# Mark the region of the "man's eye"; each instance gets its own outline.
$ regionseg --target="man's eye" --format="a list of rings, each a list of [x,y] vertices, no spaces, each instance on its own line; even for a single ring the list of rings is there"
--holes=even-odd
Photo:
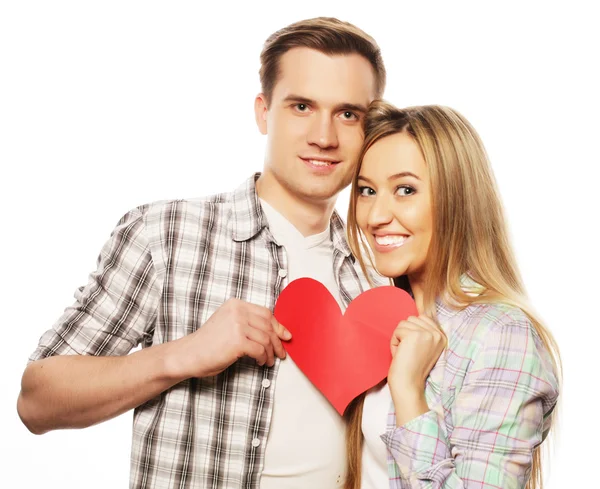
[[[358,115],[353,112],[349,111],[345,111],[342,115],[343,119],[350,121],[358,120],[359,119]]]
[[[296,105],[296,109],[301,112],[305,112],[308,108],[309,107],[305,104],[301,103],[297,104]]]
[[[415,189],[413,187],[407,186],[404,185],[397,188],[397,193],[401,196],[406,196],[411,195],[415,193]]]
[[[370,196],[375,195],[375,191],[371,188],[366,186],[359,186],[358,188],[358,192],[360,196]]]

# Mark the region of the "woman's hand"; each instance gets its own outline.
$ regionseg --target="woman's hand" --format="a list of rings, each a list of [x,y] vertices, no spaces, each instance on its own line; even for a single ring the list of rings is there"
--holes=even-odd
[[[426,380],[447,344],[447,339],[445,334],[437,324],[429,317],[423,315],[418,317],[411,317],[399,323],[392,336],[391,343],[392,362],[388,374],[388,382],[396,409],[397,425],[400,426],[429,410],[424,395]]]

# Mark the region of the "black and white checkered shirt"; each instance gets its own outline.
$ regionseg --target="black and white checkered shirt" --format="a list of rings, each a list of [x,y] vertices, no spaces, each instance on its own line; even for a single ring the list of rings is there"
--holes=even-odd
[[[145,347],[177,339],[196,331],[228,298],[236,298],[273,309],[277,296],[286,284],[287,260],[284,248],[276,243],[269,230],[255,188],[256,174],[233,192],[200,199],[159,202],[135,208],[122,218],[102,250],[98,264],[87,285],[75,291],[76,301],[42,337],[30,361],[54,355],[124,355],[141,343]],[[216,377],[187,379],[137,408],[134,415],[130,488],[258,488],[273,405],[273,381],[277,374],[279,361],[271,368],[257,366],[253,359],[241,359]],[[342,299],[346,305],[367,286],[357,267],[345,238],[345,229],[340,217],[334,212],[330,225],[333,250],[332,265]]]

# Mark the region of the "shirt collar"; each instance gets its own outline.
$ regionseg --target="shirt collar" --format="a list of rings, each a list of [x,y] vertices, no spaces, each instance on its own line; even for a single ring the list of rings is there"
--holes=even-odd
[[[261,173],[255,173],[234,191],[233,196],[233,223],[232,238],[236,241],[243,241],[250,240],[260,232],[263,228],[268,227],[268,223],[263,211],[256,189],[256,181],[259,177]],[[352,256],[351,251],[346,239],[346,228],[344,222],[335,209],[330,220],[331,239],[334,248],[347,257]]]
[[[475,297],[483,293],[484,287],[478,283],[467,273],[463,273],[460,278],[460,285],[463,292],[470,296]],[[454,316],[463,309],[453,305],[439,297],[436,300],[436,308],[438,315],[442,315],[448,317]]]
[[[346,227],[342,219],[334,209],[330,222],[331,238],[334,248],[346,257],[350,257],[354,263],[354,257],[351,252],[351,250],[347,241]]]
[[[236,189],[233,194],[233,223],[232,238],[236,241],[245,241],[252,238],[267,226],[267,220],[262,210],[258,196],[256,192],[256,181],[261,173],[255,173]]]

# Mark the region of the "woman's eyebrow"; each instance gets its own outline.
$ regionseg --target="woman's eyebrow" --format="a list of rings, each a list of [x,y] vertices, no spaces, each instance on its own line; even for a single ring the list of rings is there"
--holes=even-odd
[[[394,180],[398,178],[407,177],[412,177],[418,180],[421,180],[417,175],[411,172],[407,171],[403,172],[397,173],[388,177],[388,181]],[[358,180],[362,180],[368,183],[374,183],[369,179],[361,175],[359,175],[357,179]]]
[[[388,180],[393,180],[398,178],[407,177],[412,177],[418,180],[421,180],[417,175],[409,171],[405,171],[403,172],[397,173],[388,177]]]

